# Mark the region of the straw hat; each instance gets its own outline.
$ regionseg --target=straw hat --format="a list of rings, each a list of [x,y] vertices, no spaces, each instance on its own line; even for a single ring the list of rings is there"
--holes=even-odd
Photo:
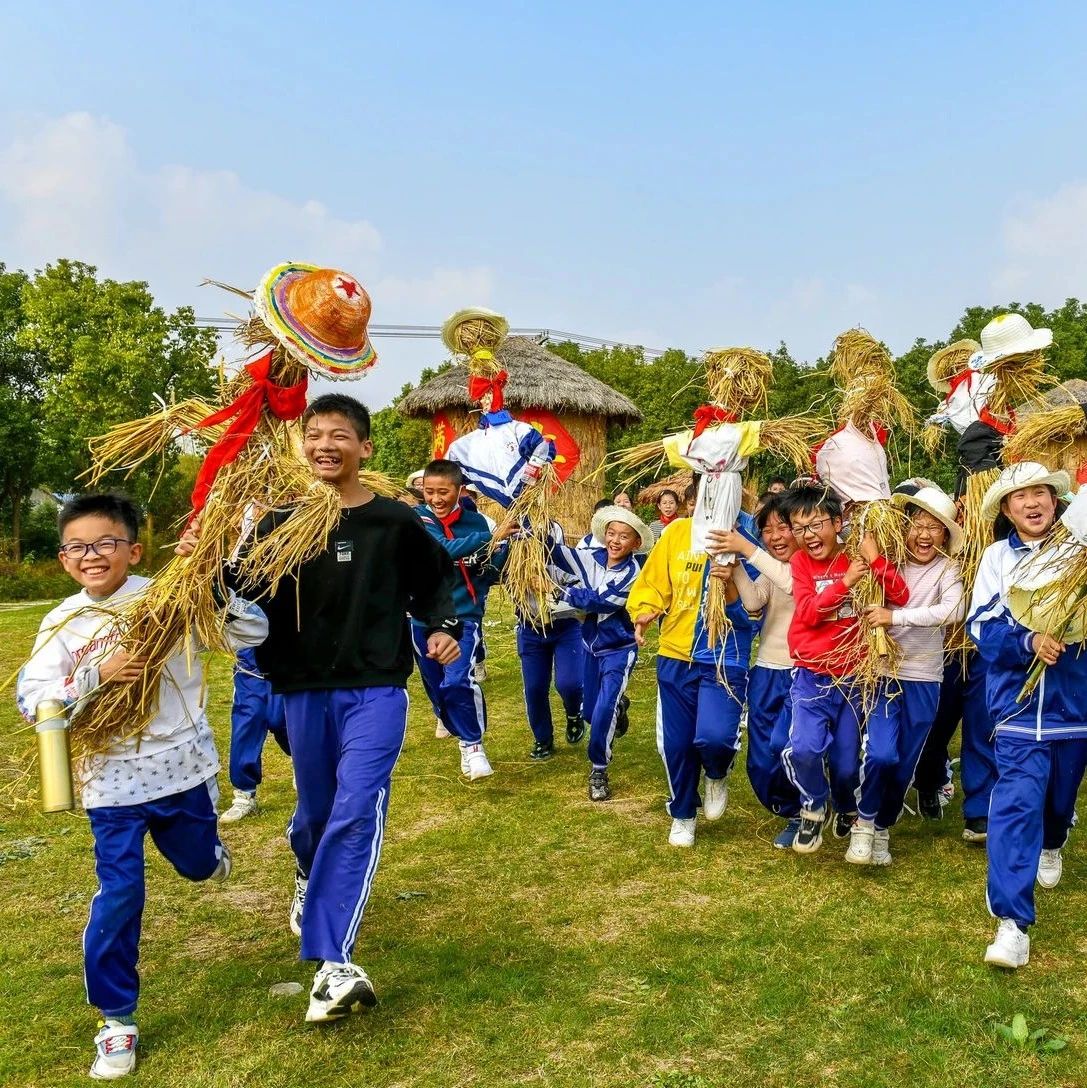
[[[980,351],[980,345],[972,339],[964,339],[952,343],[936,351],[929,359],[927,365],[927,379],[931,387],[942,396],[946,396],[951,390],[950,379],[965,369],[972,357]]]
[[[460,325],[473,320],[481,320],[493,329],[496,340],[495,346],[507,337],[509,330],[509,324],[505,317],[489,309],[478,307],[471,307],[456,312],[443,323],[441,334],[443,342],[450,352],[457,354],[462,350],[455,339],[455,332]]]
[[[414,471],[408,475],[405,481],[405,487],[413,487],[417,486],[413,481],[417,480],[421,481],[424,476],[425,471],[424,467]]]
[[[367,333],[367,326],[371,313],[371,301],[366,291],[353,276],[341,271],[296,263],[283,263],[272,268],[262,279],[254,295],[254,305],[257,315],[292,357],[314,373],[337,381],[360,376],[376,362],[377,358]]]
[[[963,542],[963,531],[956,521],[956,505],[953,499],[936,486],[923,486],[913,494],[898,492],[891,495],[891,502],[896,506],[903,509],[914,505],[934,517],[944,525],[948,533],[946,552],[950,557],[960,552]]]
[[[1024,317],[1016,312],[997,315],[983,329],[980,336],[982,350],[987,364],[1004,357],[1044,349],[1052,343],[1052,331],[1044,328],[1034,329]]]
[[[1083,545],[1072,539],[1052,549],[1040,548],[1033,551],[1016,565],[1011,573],[1008,594],[1009,610],[1017,621],[1032,631],[1057,635],[1058,617],[1063,617],[1075,603],[1080,591],[1078,587],[1065,581],[1063,576],[1068,565],[1083,554]],[[1082,604],[1073,613],[1071,625],[1058,636],[1066,643],[1081,642],[1087,639],[1087,615]]]
[[[591,523],[591,534],[596,540],[604,541],[607,525],[617,520],[635,530],[640,539],[640,549],[648,549],[655,541],[655,535],[649,527],[630,510],[619,506],[611,505],[602,508],[594,514]]]
[[[982,517],[988,520],[995,520],[1000,511],[1000,506],[1003,499],[1019,489],[1035,486],[1047,486],[1053,488],[1060,497],[1069,491],[1071,483],[1068,473],[1060,470],[1052,472],[1038,462],[1023,461],[1015,464],[1003,470],[997,479],[984,494],[981,511]]]

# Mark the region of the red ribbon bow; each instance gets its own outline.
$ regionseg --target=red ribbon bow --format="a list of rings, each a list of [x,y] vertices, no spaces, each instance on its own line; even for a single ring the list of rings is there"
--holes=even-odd
[[[737,415],[717,405],[711,404],[705,404],[698,407],[694,413],[694,426],[693,437],[697,439],[709,426],[719,423],[734,423],[738,419]]]
[[[489,410],[493,412],[501,410],[503,406],[503,391],[508,378],[508,372],[500,370],[493,377],[475,376],[469,376],[468,383],[468,396],[475,401],[480,401],[485,394],[490,393],[492,397],[492,403]]]
[[[225,465],[233,462],[254,433],[265,404],[277,418],[287,420],[299,417],[306,408],[307,377],[293,386],[279,386],[270,380],[271,350],[244,367],[254,381],[232,403],[204,418],[189,431],[211,426],[233,419],[227,430],[208,452],[197,476],[192,496],[193,518],[203,509],[219,470]]]

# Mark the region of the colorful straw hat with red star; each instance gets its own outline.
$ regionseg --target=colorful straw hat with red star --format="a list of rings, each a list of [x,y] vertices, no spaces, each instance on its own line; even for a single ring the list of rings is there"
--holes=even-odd
[[[378,360],[366,330],[371,313],[371,299],[357,279],[342,271],[297,263],[282,263],[271,269],[262,279],[254,295],[254,306],[258,316],[291,356],[315,374],[336,380],[344,380],[361,376]]]

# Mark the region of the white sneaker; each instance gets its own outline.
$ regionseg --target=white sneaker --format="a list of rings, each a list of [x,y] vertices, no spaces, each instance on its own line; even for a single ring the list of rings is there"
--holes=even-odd
[[[97,1053],[89,1072],[90,1076],[95,1079],[117,1079],[132,1072],[136,1065],[136,1051],[139,1035],[137,1026],[122,1024],[115,1020],[107,1019],[100,1022],[98,1031],[94,1039]]]
[[[493,770],[481,743],[467,746],[461,745],[461,772],[472,781],[493,775]]]
[[[1037,871],[1037,882],[1041,888],[1050,889],[1056,887],[1060,881],[1063,870],[1063,865],[1060,849],[1042,849]]]
[[[258,806],[255,794],[234,788],[232,804],[218,817],[220,823],[232,823],[253,815],[258,812]]]
[[[486,681],[488,677],[486,663],[480,662],[473,667],[473,678],[476,683],[482,683]]]
[[[871,857],[871,865],[884,867],[892,864],[892,858],[889,848],[889,829],[879,830],[877,829],[874,834]]]
[[[684,819],[674,818],[672,823],[668,839],[669,845],[689,848],[694,846],[696,822],[696,818]]]
[[[703,804],[703,815],[707,821],[712,822],[720,819],[726,811],[728,800],[727,778],[713,779],[706,777],[705,782]]]
[[[870,824],[862,824],[858,819],[850,830],[850,843],[845,855],[845,860],[851,864],[868,865],[872,863],[875,831],[874,826]]]
[[[220,843],[221,851],[221,855],[216,868],[208,879],[215,882],[222,882],[228,879],[232,870],[232,855],[229,849],[224,843]]]
[[[301,938],[302,930],[302,917],[309,880],[296,870],[295,879],[295,894],[290,908],[289,923],[291,931],[297,936]]]
[[[987,947],[983,962],[989,964],[1014,969],[1026,965],[1029,960],[1029,936],[1021,930],[1012,919],[1000,919],[994,942]]]
[[[350,963],[334,963],[324,960],[315,974],[305,1021],[312,1023],[326,1022],[342,1018],[364,1006],[371,1007],[377,1004],[377,997],[370,979],[362,968]]]
[[[440,719],[436,719],[435,736],[436,738],[443,739],[450,737],[452,735],[448,729],[444,725]]]

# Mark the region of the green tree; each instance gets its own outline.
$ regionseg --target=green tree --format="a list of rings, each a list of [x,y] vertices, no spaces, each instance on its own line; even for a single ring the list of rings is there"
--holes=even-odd
[[[39,481],[65,491],[78,489],[80,475],[91,465],[87,439],[105,433],[112,425],[153,413],[160,401],[212,395],[216,376],[211,364],[218,340],[213,330],[197,328],[192,309],[184,306],[169,314],[156,305],[146,283],[98,280],[95,267],[62,259],[36,275],[22,290],[23,322],[16,341],[43,362],[42,401],[37,415],[41,438],[38,465]],[[152,464],[137,472],[123,486],[136,499],[146,506],[161,472],[169,472],[179,453],[174,450],[163,465]]]

